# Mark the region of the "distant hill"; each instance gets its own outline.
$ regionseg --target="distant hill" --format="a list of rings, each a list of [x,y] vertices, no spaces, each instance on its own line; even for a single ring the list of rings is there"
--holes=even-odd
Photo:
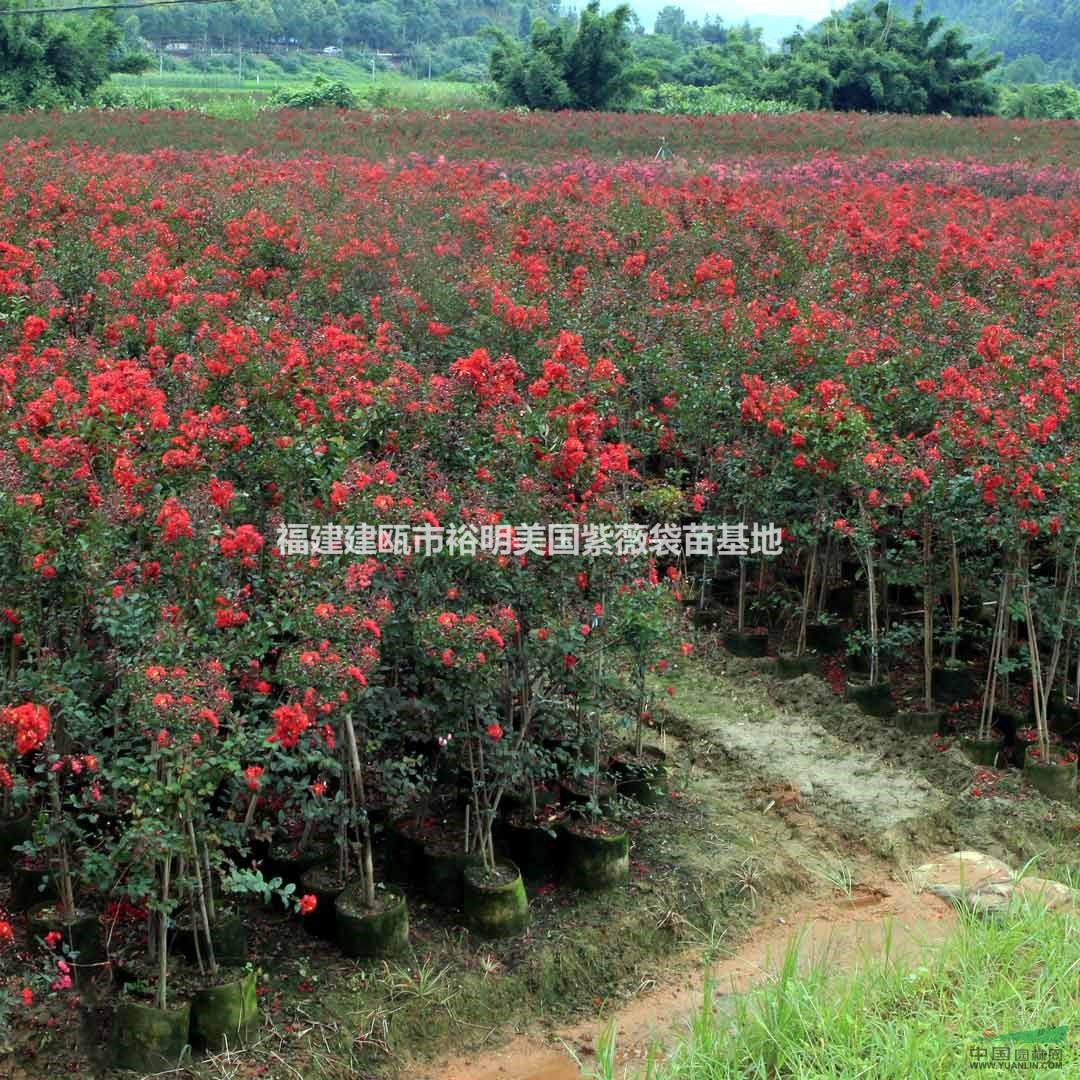
[[[1002,53],[1006,66],[1003,74],[1012,81],[1052,81],[1060,79],[1076,81],[1080,75],[1080,5],[1074,0],[924,0],[924,16],[939,15],[966,28],[969,41],[994,53]],[[911,14],[916,0],[897,0],[896,7],[905,14]]]

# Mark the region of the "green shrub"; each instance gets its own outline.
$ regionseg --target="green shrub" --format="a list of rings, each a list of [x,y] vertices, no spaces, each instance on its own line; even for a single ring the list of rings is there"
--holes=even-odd
[[[1001,115],[1011,118],[1069,120],[1080,119],[1080,90],[1067,82],[1045,84],[1024,84],[1003,88],[1001,100]]]
[[[106,85],[96,93],[93,103],[97,108],[108,110],[130,109],[142,111],[147,110],[182,110],[194,108],[192,103],[184,99],[170,95],[155,87],[143,86],[128,87],[117,85]]]
[[[311,86],[294,90],[281,87],[271,95],[269,103],[271,108],[310,109],[332,107],[347,109],[357,107],[357,100],[355,94],[343,81],[331,81],[322,76],[316,76]]]
[[[717,115],[738,113],[781,114],[802,111],[796,103],[753,97],[731,91],[719,86],[692,86],[667,83],[648,91],[642,96],[645,110],[666,115]]]

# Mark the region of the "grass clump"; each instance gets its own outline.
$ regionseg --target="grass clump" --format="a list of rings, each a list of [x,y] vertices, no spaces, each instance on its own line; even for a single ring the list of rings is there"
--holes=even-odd
[[[1019,904],[1007,918],[989,920],[963,915],[956,932],[942,948],[917,960],[899,961],[888,947],[854,971],[840,975],[830,971],[827,957],[808,965],[801,962],[798,941],[789,948],[774,978],[746,995],[717,999],[714,984],[707,984],[705,1000],[678,1043],[665,1054],[655,1050],[645,1072],[618,1072],[613,1039],[609,1032],[598,1049],[594,1080],[614,1080],[622,1076],[655,1080],[842,1080],[961,1080],[977,1069],[993,1069],[992,1047],[1011,1060],[1045,1064],[1010,1066],[1040,1075],[1051,1066],[1046,1059],[1030,1055],[1060,1050],[1064,1062],[1048,1074],[1064,1078],[1080,1076],[1080,1001],[1074,993],[1080,962],[1080,921],[1030,904]],[[1074,1034],[1062,1044],[983,1040],[984,1033],[1005,1034],[1063,1026]]]

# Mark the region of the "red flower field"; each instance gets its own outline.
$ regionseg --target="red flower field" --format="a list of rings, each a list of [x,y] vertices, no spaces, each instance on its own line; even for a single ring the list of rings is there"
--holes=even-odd
[[[925,647],[926,676],[961,635],[958,610],[1010,599],[1025,616],[979,639],[979,664],[1014,656],[1049,762],[1045,715],[1074,650],[1080,390],[1080,149],[1073,125],[816,115],[679,120],[602,116],[273,114],[244,127],[187,115],[87,115],[6,119],[0,166],[0,622],[3,817],[41,806],[56,827],[38,837],[64,883],[60,899],[147,910],[164,953],[170,912],[212,922],[213,881],[256,893],[255,868],[287,881],[295,852],[326,842],[330,881],[285,892],[311,923],[328,916],[346,879],[364,910],[375,910],[376,809],[424,816],[439,785],[467,786],[464,834],[493,882],[500,873],[493,831],[504,794],[572,778],[600,814],[597,742],[616,713],[640,743],[651,680],[692,650],[676,601],[696,602],[705,626],[725,569],[739,569],[731,646],[791,645],[799,655],[821,606],[816,583],[841,581],[846,560],[863,566],[852,652],[867,651],[871,684],[890,654],[898,671]],[[783,554],[739,560],[686,555],[664,529],[739,524],[782,528]],[[890,588],[914,590],[928,613],[906,637],[889,614]],[[548,523],[581,526],[592,554],[559,555]],[[96,768],[61,779],[47,764],[92,754]],[[628,522],[650,529],[648,546],[614,543]],[[146,978],[165,1005],[165,961]],[[662,136],[676,158],[653,160]]]

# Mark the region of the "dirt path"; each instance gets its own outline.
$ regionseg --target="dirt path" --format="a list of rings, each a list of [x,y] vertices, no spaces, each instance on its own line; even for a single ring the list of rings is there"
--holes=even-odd
[[[832,968],[852,971],[868,958],[880,958],[887,937],[891,936],[892,955],[908,958],[937,946],[946,938],[956,921],[952,907],[930,894],[913,895],[906,887],[884,876],[866,878],[850,899],[840,896],[797,902],[785,915],[777,909],[733,954],[713,964],[714,991],[717,996],[744,992],[768,977],[779,964],[788,945],[801,935],[802,955],[807,958],[828,957]],[[580,1080],[581,1074],[563,1044],[571,1048],[588,1068],[596,1042],[609,1021],[615,1021],[619,1065],[644,1063],[651,1044],[669,1039],[702,1003],[704,990],[700,956],[687,957],[660,987],[636,998],[614,1015],[600,1020],[561,1027],[543,1038],[536,1035],[518,1035],[500,1049],[445,1061],[420,1076],[417,1080]]]
[[[894,832],[909,823],[932,817],[944,806],[943,796],[924,777],[884,760],[880,754],[850,743],[830,733],[814,718],[826,709],[847,708],[821,680],[806,675],[789,683],[773,683],[771,701],[764,703],[761,685],[748,686],[702,672],[678,699],[678,713],[723,752],[758,773],[797,786],[805,806],[823,819],[858,824],[869,831]]]

